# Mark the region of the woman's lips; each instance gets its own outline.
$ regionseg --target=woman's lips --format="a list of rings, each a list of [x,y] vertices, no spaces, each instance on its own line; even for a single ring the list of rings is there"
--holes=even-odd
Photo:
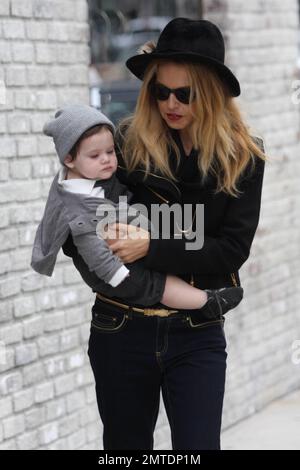
[[[182,116],[177,114],[171,113],[167,113],[167,118],[171,121],[177,121],[182,118]]]

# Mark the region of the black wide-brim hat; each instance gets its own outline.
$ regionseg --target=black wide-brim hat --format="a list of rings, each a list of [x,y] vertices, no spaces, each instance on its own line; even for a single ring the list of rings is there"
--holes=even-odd
[[[224,40],[221,32],[217,26],[209,21],[205,20],[195,20],[184,18],[175,18],[168,23],[160,34],[156,47],[153,51],[149,52],[144,51],[143,53],[133,56],[126,61],[127,68],[138,78],[142,80],[147,67],[154,59],[167,59],[177,61],[183,61],[195,63],[202,63],[212,66],[222,81],[226,83],[229,89],[231,96],[235,97],[240,95],[240,86],[238,80],[229,68],[224,64],[225,56],[225,49]]]

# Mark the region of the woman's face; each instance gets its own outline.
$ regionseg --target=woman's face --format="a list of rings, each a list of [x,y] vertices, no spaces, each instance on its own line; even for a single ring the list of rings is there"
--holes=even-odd
[[[159,112],[166,123],[170,128],[178,130],[188,130],[193,122],[194,118],[192,114],[193,106],[193,102],[190,104],[184,104],[177,99],[174,93],[171,92],[167,100],[157,100]],[[173,63],[167,63],[159,64],[156,76],[156,82],[168,88],[173,89],[191,86],[190,85],[188,76],[184,65]]]

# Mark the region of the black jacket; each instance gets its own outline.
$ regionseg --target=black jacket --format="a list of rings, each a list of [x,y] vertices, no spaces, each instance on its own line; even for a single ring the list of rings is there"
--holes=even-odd
[[[179,136],[175,130],[173,134],[181,153],[180,165],[177,173],[180,177],[180,182],[174,183],[158,173],[151,172],[144,182],[145,170],[137,169],[131,173],[127,173],[121,153],[117,152],[119,163],[117,173],[119,180],[128,186],[133,195],[131,204],[141,203],[147,206],[150,219],[151,204],[166,203],[171,204],[175,203],[204,204],[204,244],[201,250],[185,250],[185,244],[188,240],[184,238],[158,239],[151,239],[148,254],[143,260],[147,268],[174,274],[200,288],[219,288],[225,286],[240,285],[239,270],[249,256],[252,242],[258,225],[261,202],[261,196],[265,162],[257,157],[255,170],[250,173],[250,165],[239,180],[238,188],[244,193],[237,199],[222,192],[214,195],[213,191],[216,187],[216,178],[210,175],[204,184],[200,184],[197,172],[196,153],[194,149],[189,156],[185,155]],[[82,275],[86,282],[93,277],[93,281],[88,284],[96,291],[94,273],[88,273],[73,244],[70,236],[64,247],[64,253],[72,257],[75,265]],[[171,166],[175,161],[175,156],[170,152],[169,156]],[[258,138],[257,142],[263,150],[262,140]]]

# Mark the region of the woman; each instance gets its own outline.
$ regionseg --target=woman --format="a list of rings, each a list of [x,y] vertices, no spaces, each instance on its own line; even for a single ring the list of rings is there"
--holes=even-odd
[[[195,225],[195,210],[191,225],[184,231],[177,225],[169,239],[151,237],[150,233],[138,240],[130,238],[109,240],[110,247],[126,264],[141,258],[147,268],[174,274],[200,288],[214,289],[240,285],[238,270],[247,259],[258,223],[259,217],[265,158],[261,141],[251,137],[232,98],[240,94],[239,83],[233,74],[224,64],[224,44],[222,34],[216,26],[208,21],[176,18],[167,25],[159,37],[157,46],[147,46],[142,53],[129,59],[126,66],[143,81],[134,116],[120,128],[118,149],[119,167],[118,177],[135,194],[131,203],[143,203],[149,212],[153,204],[204,204],[204,244],[201,249],[186,250],[186,242]],[[219,449],[226,364],[226,342],[223,329],[224,317],[212,320],[204,319],[197,310],[178,310],[170,315],[159,303],[149,310],[101,295],[101,285],[87,269],[70,240],[63,251],[70,255],[84,278],[98,292],[93,310],[93,317],[88,352],[95,377],[98,406],[104,426],[104,449],[153,449],[153,434],[158,414],[161,389],[171,431],[173,449]],[[134,227],[116,224],[120,233],[135,231]]]

